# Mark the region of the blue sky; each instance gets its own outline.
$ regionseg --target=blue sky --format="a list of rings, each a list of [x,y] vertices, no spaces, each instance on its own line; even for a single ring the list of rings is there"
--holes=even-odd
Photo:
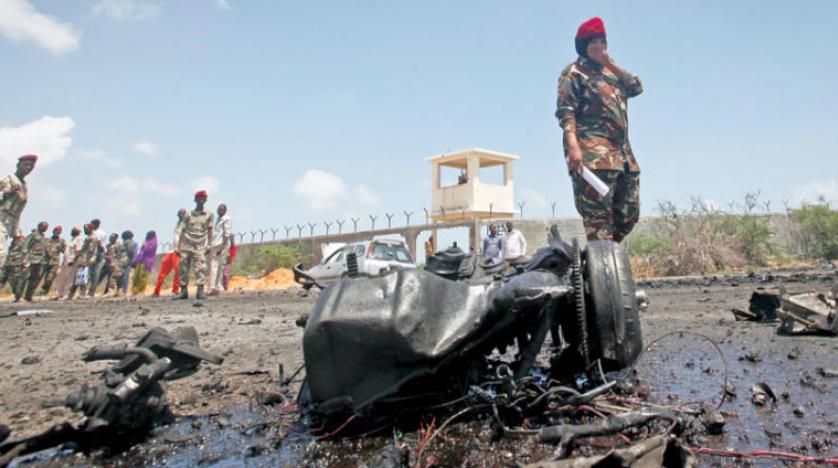
[[[838,27],[838,2],[706,1],[569,2],[437,1],[407,2],[378,1],[134,0],[0,0],[0,52],[6,63],[0,81],[0,169],[9,173],[19,153],[37,151],[43,159],[30,180],[31,200],[21,220],[26,231],[42,220],[69,227],[99,216],[106,230],[156,230],[168,241],[178,207],[190,207],[194,188],[209,188],[211,206],[227,202],[237,231],[326,221],[366,215],[413,211],[415,220],[430,201],[430,168],[424,157],[475,146],[520,155],[514,173],[518,201],[525,200],[527,216],[548,216],[554,201],[560,216],[576,216],[561,153],[561,134],[554,117],[556,80],[562,68],[574,59],[573,36],[580,21],[600,15],[606,23],[611,54],[619,64],[641,76],[646,92],[630,102],[630,138],[642,169],[641,200],[644,214],[653,214],[657,201],[670,200],[685,206],[694,195],[724,206],[758,189],[775,210],[823,194],[838,204],[838,164],[834,140],[838,130]]]

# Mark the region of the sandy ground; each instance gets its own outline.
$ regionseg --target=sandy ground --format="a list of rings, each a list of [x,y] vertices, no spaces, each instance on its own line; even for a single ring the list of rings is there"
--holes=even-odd
[[[223,366],[204,365],[196,375],[170,384],[169,398],[178,417],[203,417],[252,401],[254,395],[275,386],[280,363],[288,375],[302,363],[300,344],[302,332],[293,322],[299,315],[310,311],[315,299],[299,297],[298,290],[237,293],[207,300],[198,308],[191,301],[149,300],[89,300],[69,302],[42,302],[32,305],[0,303],[0,313],[28,309],[50,309],[51,315],[0,318],[0,369],[0,421],[10,426],[15,437],[31,434],[68,418],[77,421],[78,417],[63,408],[42,408],[42,401],[62,398],[83,383],[96,383],[104,363],[84,364],[79,357],[93,345],[137,340],[150,327],[194,326],[198,330],[203,348],[226,357]],[[813,336],[777,336],[773,324],[734,322],[731,307],[747,309],[749,296],[757,285],[784,284],[792,291],[832,289],[838,279],[834,270],[755,277],[682,279],[639,282],[651,298],[651,306],[642,316],[645,342],[673,331],[684,330],[705,335],[719,343],[727,363],[729,386],[737,396],[723,407],[727,420],[726,433],[709,441],[715,448],[745,450],[772,449],[820,455],[837,452],[832,445],[838,435],[836,389],[837,379],[819,375],[818,367],[838,369],[838,338]],[[711,345],[690,334],[668,338],[650,350],[638,368],[654,399],[664,402],[719,401],[725,365]],[[750,402],[751,386],[759,381],[769,384],[781,400],[772,408],[757,408]],[[539,451],[517,451],[512,444],[509,453],[498,449],[498,464],[532,461]],[[358,462],[351,450],[340,449],[330,453],[326,463],[350,466]],[[450,462],[471,464],[487,455],[465,448]],[[300,459],[280,463],[268,453],[254,461],[269,464],[297,464]],[[173,458],[171,447],[166,458],[143,462],[168,464]],[[27,357],[38,357],[40,363],[22,364]],[[183,457],[185,467],[201,459]]]

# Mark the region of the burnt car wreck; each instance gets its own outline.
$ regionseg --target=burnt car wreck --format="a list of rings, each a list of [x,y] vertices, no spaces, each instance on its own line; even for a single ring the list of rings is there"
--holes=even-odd
[[[530,262],[501,272],[484,268],[474,256],[452,252],[428,261],[427,270],[396,270],[378,277],[348,277],[322,290],[304,330],[303,349],[307,376],[300,394],[300,406],[323,423],[344,421],[348,415],[370,416],[374,418],[435,407],[453,401],[480,397],[481,385],[493,380],[514,386],[534,374],[544,383],[549,379],[566,382],[622,369],[633,363],[643,349],[637,299],[645,295],[636,291],[626,252],[612,241],[590,241],[584,249],[564,242],[555,227],[551,230],[549,246],[539,250]],[[551,341],[548,366],[534,366],[549,334]],[[585,399],[585,383],[574,389],[565,386],[568,395]]]

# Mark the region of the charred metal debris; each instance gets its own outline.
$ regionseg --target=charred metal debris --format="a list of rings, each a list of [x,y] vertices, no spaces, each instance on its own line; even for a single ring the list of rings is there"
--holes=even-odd
[[[377,434],[394,427],[409,427],[424,418],[448,415],[444,423],[425,435],[416,462],[423,466],[422,451],[445,426],[464,416],[488,420],[496,437],[537,437],[540,442],[556,445],[551,464],[569,456],[580,442],[609,436],[617,442],[607,461],[623,460],[624,466],[658,460],[657,466],[686,466],[693,458],[678,442],[723,429],[724,419],[716,408],[693,409],[650,405],[638,397],[634,368],[643,351],[638,305],[649,302],[644,292],[636,290],[626,253],[616,242],[591,240],[584,249],[563,242],[554,226],[548,247],[539,250],[530,262],[501,271],[486,269],[472,253],[444,251],[429,259],[425,270],[396,270],[378,277],[349,277],[324,289],[304,326],[303,348],[306,374],[297,403],[311,426],[326,437]],[[590,466],[606,459],[600,456],[591,459]],[[544,346],[549,334],[551,346]]]
[[[85,385],[61,400],[48,403],[47,406],[65,406],[85,415],[84,421],[77,426],[67,422],[56,425],[42,433],[28,438],[8,441],[0,445],[0,466],[5,466],[16,457],[67,444],[83,452],[99,449],[105,449],[116,452],[126,449],[145,438],[153,427],[171,422],[173,417],[166,399],[164,382],[193,375],[203,361],[219,365],[224,359],[200,348],[196,330],[190,326],[171,333],[161,328],[150,329],[135,345],[121,344],[94,347],[82,356],[85,362],[112,360],[119,361],[103,372],[100,383],[91,386]]]
[[[778,322],[777,332],[783,334],[820,334],[833,336],[838,335],[838,287],[826,293],[813,291],[797,294],[790,294],[782,287],[776,287],[764,288],[760,287],[753,292],[748,310],[733,309],[733,313],[736,319],[761,322]]]

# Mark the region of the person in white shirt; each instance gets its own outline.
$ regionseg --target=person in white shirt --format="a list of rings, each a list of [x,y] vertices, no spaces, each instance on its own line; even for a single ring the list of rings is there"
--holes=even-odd
[[[522,233],[514,228],[514,225],[511,221],[506,223],[507,234],[503,237],[503,254],[502,258],[507,267],[514,265],[523,261],[527,251],[527,242]]]
[[[223,289],[223,273],[228,261],[231,236],[232,236],[232,223],[231,219],[227,213],[227,206],[224,204],[220,204],[217,209],[217,218],[212,232],[217,234],[213,236],[210,254],[210,273],[209,277],[210,291],[210,295],[219,295]]]

